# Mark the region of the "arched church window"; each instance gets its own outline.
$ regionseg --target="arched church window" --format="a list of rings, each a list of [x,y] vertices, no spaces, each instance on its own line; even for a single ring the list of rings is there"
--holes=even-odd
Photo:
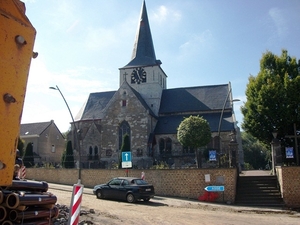
[[[160,154],[164,154],[165,152],[165,143],[164,139],[161,138],[159,141],[159,150]]]
[[[119,129],[119,149],[121,149],[122,144],[124,135],[127,134],[128,134],[129,138],[129,140],[131,140],[130,131],[130,127],[127,121],[124,121],[120,124]]]
[[[172,152],[172,140],[169,138],[167,138],[166,141],[166,152],[167,154],[171,154]]]
[[[94,160],[99,160],[99,155],[98,148],[96,145],[94,148]]]
[[[88,160],[92,160],[93,153],[93,149],[91,145],[89,148]]]

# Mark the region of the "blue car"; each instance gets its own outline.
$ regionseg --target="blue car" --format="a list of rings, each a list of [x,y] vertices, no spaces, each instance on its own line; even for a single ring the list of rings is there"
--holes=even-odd
[[[153,198],[155,193],[153,185],[149,184],[144,180],[140,178],[132,177],[118,177],[114,178],[107,183],[94,186],[93,191],[93,195],[94,193],[99,200],[104,198],[108,199],[112,199],[124,201],[131,203],[141,200],[148,201]]]

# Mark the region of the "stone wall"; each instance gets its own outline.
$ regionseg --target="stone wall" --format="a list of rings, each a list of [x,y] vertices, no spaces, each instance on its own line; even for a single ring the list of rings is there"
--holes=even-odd
[[[280,186],[283,199],[287,207],[300,207],[300,167],[276,167],[276,172]]]
[[[227,201],[234,202],[235,200],[236,189],[237,171],[236,169],[193,169],[179,170],[175,169],[153,170],[137,170],[133,169],[128,171],[128,176],[140,177],[142,172],[145,172],[146,181],[154,185],[156,194],[161,196],[184,197],[182,198],[198,199],[198,197],[204,194],[204,187],[212,185],[221,185],[225,187],[225,192],[219,192],[220,196],[217,200],[219,202]],[[49,183],[55,183],[72,185],[78,182],[78,169],[56,169],[34,168],[28,168],[26,178],[41,181],[45,181]],[[104,183],[114,177],[123,176],[127,176],[126,170],[120,170],[114,169],[110,170],[102,169],[82,169],[81,174],[81,182],[86,187],[91,188],[97,184]],[[210,174],[210,182],[205,182],[205,175]]]

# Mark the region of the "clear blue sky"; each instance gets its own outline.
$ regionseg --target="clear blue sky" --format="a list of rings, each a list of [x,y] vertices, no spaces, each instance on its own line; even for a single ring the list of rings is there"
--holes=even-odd
[[[246,101],[245,92],[249,75],[256,75],[259,71],[259,62],[263,54],[268,50],[276,54],[281,54],[281,49],[287,49],[290,55],[300,59],[300,0],[294,0],[196,0],[145,0],[157,59],[162,60],[162,67],[168,76],[167,87],[172,88],[232,83],[233,97],[242,100],[234,103],[237,120],[240,124],[244,121],[239,107]],[[32,60],[22,118],[22,123],[43,122],[54,120],[61,132],[67,131],[70,125],[71,117],[60,93],[48,87],[58,85],[69,105],[74,118],[91,92],[97,92],[117,90],[119,86],[119,68],[125,66],[130,60],[141,8],[142,0],[25,0],[27,16],[37,31],[34,51],[39,53],[38,58]]]

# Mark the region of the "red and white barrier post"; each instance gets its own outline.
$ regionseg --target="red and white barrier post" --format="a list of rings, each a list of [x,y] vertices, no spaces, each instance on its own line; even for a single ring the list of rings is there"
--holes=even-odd
[[[26,175],[26,168],[27,167],[23,166],[22,165],[19,178],[21,179],[25,179]]]
[[[145,173],[143,171],[141,174],[141,179],[145,180]]]
[[[80,210],[82,198],[83,190],[84,186],[83,185],[78,183],[73,185],[72,199],[70,207],[70,211],[68,225],[77,225],[79,222]]]

